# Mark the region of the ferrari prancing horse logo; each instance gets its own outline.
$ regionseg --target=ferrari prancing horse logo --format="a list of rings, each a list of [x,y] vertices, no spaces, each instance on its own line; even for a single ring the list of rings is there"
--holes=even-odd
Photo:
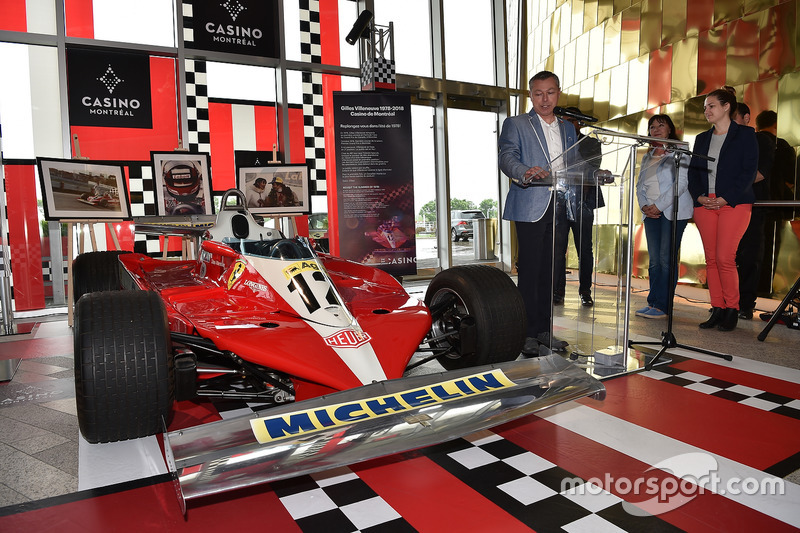
[[[237,261],[233,266],[232,270],[227,282],[227,286],[230,291],[233,285],[242,275],[246,269],[246,263],[242,261]]]

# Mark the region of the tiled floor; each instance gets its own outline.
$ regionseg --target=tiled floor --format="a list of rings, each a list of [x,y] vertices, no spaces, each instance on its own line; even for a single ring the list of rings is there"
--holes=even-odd
[[[800,415],[800,332],[778,324],[763,343],[754,338],[764,325],[760,320],[742,322],[736,332],[701,331],[696,327],[708,311],[704,291],[680,287],[672,327],[678,342],[734,355],[732,362],[687,350],[675,350],[669,365],[607,381],[608,395],[605,401],[584,400],[450,443],[316,475],[291,479],[190,509],[188,519],[164,502],[174,497],[156,472],[141,473],[141,483],[111,486],[102,509],[117,500],[132,520],[111,529],[140,532],[146,523],[158,524],[145,529],[202,531],[234,526],[234,514],[244,527],[258,522],[251,512],[249,522],[237,506],[258,505],[259,514],[269,513],[275,531],[439,531],[443,529],[568,531],[793,530],[800,525]],[[30,335],[5,337],[0,344],[0,359],[22,358],[13,381],[0,385],[0,531],[36,530],[36,524],[72,516],[70,524],[84,524],[83,530],[111,530],[103,515],[74,509],[75,499],[90,503],[96,493],[79,490],[79,455],[84,473],[100,456],[80,452],[73,384],[71,330],[62,316],[35,319],[37,326]],[[667,514],[636,519],[627,509],[626,495],[593,485],[592,497],[558,489],[564,479],[603,479],[603,475],[646,471],[667,457],[699,453],[713,457],[720,469],[781,478],[788,482],[787,509],[776,499],[738,500],[716,494],[701,494],[697,500]],[[594,308],[581,308],[576,291],[569,290],[564,307],[556,307],[557,335],[570,341],[575,363],[592,369],[593,353],[610,345],[620,329],[615,279],[599,279]],[[631,318],[630,338],[659,341],[667,321]],[[134,462],[130,455],[112,453],[103,459],[103,469],[113,470]],[[641,307],[646,292],[636,288],[631,295],[631,309]],[[410,284],[409,292],[422,298],[425,284]],[[778,304],[774,301],[759,301],[766,311]]]

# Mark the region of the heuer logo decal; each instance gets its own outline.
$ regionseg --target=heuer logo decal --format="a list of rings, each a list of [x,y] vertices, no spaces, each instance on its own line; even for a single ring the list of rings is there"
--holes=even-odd
[[[285,268],[283,272],[287,280],[288,280],[299,274],[303,272],[310,271],[320,271],[319,265],[312,261],[298,261]]]
[[[347,329],[349,330],[342,330],[324,338],[323,339],[328,346],[336,348],[356,348],[365,344],[371,340],[371,337],[365,332],[356,332],[358,331]]]
[[[242,261],[237,261],[233,266],[231,273],[228,279],[227,284],[229,290],[234,284],[242,275],[246,270],[246,263]]]

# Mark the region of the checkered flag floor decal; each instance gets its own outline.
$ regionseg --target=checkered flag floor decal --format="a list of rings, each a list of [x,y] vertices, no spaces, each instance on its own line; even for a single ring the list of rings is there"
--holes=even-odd
[[[669,366],[645,373],[648,377],[720,398],[727,399],[745,405],[794,418],[800,420],[800,400],[795,399],[770,392],[734,383]]]
[[[452,441],[425,450],[425,455],[488,499],[536,531],[599,532],[640,531],[656,532],[681,531],[655,516],[635,517],[623,509],[621,499],[595,485],[582,487],[583,482],[576,476],[533,453],[489,431],[485,431],[466,438]],[[564,479],[577,481],[578,485],[572,485],[570,490],[561,490]]]
[[[286,509],[302,530],[307,533],[320,532],[411,532],[416,531],[406,520],[354,473],[347,466],[315,474],[294,478],[281,482],[272,482],[271,486]]]

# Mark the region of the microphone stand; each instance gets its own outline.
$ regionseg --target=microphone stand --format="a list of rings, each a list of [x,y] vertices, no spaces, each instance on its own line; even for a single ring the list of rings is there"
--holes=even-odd
[[[682,344],[678,343],[673,333],[673,313],[675,289],[675,278],[678,266],[677,231],[679,191],[678,187],[681,156],[685,154],[690,157],[694,156],[711,161],[715,159],[703,155],[694,153],[676,143],[664,143],[672,144],[673,158],[675,165],[675,171],[673,187],[673,198],[671,228],[670,261],[668,273],[667,330],[662,333],[662,338],[660,342],[639,341],[629,340],[628,346],[660,344],[661,348],[649,362],[644,365],[649,372],[665,352],[672,348],[680,348],[722,358],[728,361],[733,359],[731,355]],[[663,138],[660,142],[664,142]]]

